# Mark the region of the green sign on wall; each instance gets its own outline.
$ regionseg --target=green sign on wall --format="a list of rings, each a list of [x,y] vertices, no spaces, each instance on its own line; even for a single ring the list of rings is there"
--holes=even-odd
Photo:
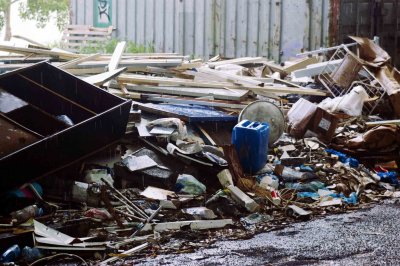
[[[112,0],[94,0],[94,10],[93,14],[94,24],[95,27],[107,27],[111,25],[112,25]]]

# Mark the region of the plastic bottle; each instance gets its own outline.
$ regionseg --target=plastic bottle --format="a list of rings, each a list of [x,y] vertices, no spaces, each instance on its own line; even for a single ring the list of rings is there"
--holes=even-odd
[[[33,248],[26,246],[22,249],[22,259],[27,262],[31,262],[36,260],[44,256],[42,252],[37,248]]]
[[[276,190],[279,186],[279,181],[278,177],[272,174],[264,174],[256,176],[256,180],[258,181],[260,187],[262,187],[266,189],[272,188]]]
[[[221,189],[217,191],[212,197],[207,200],[205,204],[206,206],[212,203],[217,201],[219,197],[224,196],[222,195],[226,195],[225,191]]]
[[[339,161],[345,164],[347,164],[351,167],[356,168],[359,166],[359,163],[357,159],[349,157],[345,154],[335,150],[331,149],[326,149],[325,151],[330,154],[333,154],[338,156],[339,157]]]
[[[14,224],[20,224],[28,220],[28,219],[38,217],[43,215],[43,209],[39,207],[36,205],[31,205],[22,209],[11,213],[11,214]]]
[[[303,181],[311,179],[316,178],[316,175],[314,173],[306,172],[300,172],[293,169],[289,167],[286,167],[282,165],[276,165],[275,170],[275,174],[276,174],[281,177],[285,181]]]
[[[314,191],[318,191],[318,189],[323,189],[325,186],[325,184],[319,181],[313,181],[311,182],[302,184],[300,183],[285,183],[285,187],[291,189],[293,189],[299,191],[309,191],[313,192]]]
[[[379,177],[381,182],[389,183],[393,185],[398,186],[399,184],[399,180],[398,182],[397,176],[398,176],[396,172],[390,171],[388,172],[377,172],[377,174]]]
[[[3,253],[1,258],[1,262],[5,263],[9,262],[13,262],[17,260],[20,257],[21,251],[18,245],[16,244],[12,246]]]

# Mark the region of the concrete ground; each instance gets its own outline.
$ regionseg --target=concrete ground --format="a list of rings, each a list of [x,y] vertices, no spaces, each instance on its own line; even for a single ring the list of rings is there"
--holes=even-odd
[[[392,200],[367,209],[363,209],[350,213],[328,216],[324,218],[293,224],[284,229],[256,235],[254,238],[246,240],[226,241],[218,241],[209,248],[200,249],[194,253],[184,254],[159,255],[155,258],[134,261],[136,265],[270,265],[400,265],[400,203]]]

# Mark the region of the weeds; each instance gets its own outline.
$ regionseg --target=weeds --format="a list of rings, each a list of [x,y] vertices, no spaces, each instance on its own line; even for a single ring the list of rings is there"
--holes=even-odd
[[[78,51],[80,53],[87,54],[100,53],[104,53],[111,54],[120,40],[116,39],[111,39],[108,41],[101,42],[97,41],[92,41],[82,45]],[[135,44],[137,43],[131,41],[127,41],[125,52],[128,53],[151,53],[155,51],[154,46],[151,42],[146,45],[140,44]]]

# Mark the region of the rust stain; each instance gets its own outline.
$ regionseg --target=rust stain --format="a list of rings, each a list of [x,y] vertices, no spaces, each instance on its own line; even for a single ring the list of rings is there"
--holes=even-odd
[[[340,0],[331,0],[330,2],[329,23],[329,31],[328,29],[329,35],[328,33],[329,46],[333,46],[338,44],[339,30],[339,26],[340,6]]]

